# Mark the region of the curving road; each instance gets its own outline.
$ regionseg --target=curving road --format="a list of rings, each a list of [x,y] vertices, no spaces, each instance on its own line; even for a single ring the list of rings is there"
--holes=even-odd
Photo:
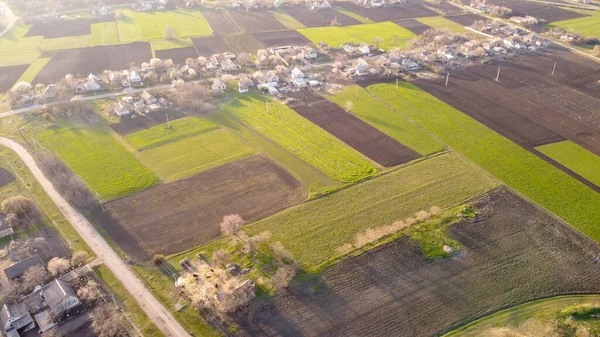
[[[9,20],[9,21],[4,30],[0,32],[0,37],[9,32],[13,27],[20,17],[16,16],[7,4],[3,2],[0,2],[0,7],[4,12],[4,16],[6,16]]]
[[[109,245],[86,218],[61,197],[49,180],[45,177],[33,158],[23,146],[8,138],[0,137],[0,144],[8,147],[18,154],[47,193],[71,224],[94,252],[122,283],[152,321],[167,337],[179,337],[190,336],[179,323],[151,293],[128,266]]]

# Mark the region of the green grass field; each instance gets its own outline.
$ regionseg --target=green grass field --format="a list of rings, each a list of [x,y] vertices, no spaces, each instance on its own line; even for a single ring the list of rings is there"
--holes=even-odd
[[[425,156],[443,150],[447,147],[442,143],[398,113],[389,108],[372,96],[364,89],[356,85],[352,86],[348,86],[342,91],[326,97],[335,102],[342,107],[346,108],[346,102],[352,102],[352,107],[351,112],[359,118],[405,145]]]
[[[120,143],[114,138],[112,130],[102,123],[82,127],[70,124],[57,125],[37,134],[36,138],[41,142],[57,152],[63,160],[69,164],[71,168],[99,194],[104,201],[128,195],[132,193],[146,189],[158,183],[159,179],[148,168],[143,165]]]
[[[417,18],[416,20],[433,28],[442,30],[445,29],[451,32],[455,33],[459,33],[468,32],[468,30],[462,25],[440,16],[433,17],[427,17]]]
[[[403,47],[408,40],[416,36],[415,34],[391,22],[379,22],[381,23],[365,24],[341,27],[339,26],[323,27],[299,29],[298,31],[304,35],[314,43],[324,42],[333,47],[339,47],[346,43],[357,43],[364,42],[369,44],[373,44],[375,38],[381,38],[382,40],[379,46],[384,49],[399,48]]]
[[[161,145],[203,133],[218,128],[218,125],[211,121],[205,119],[193,117],[185,117],[170,122],[170,127],[168,127],[166,123],[162,124],[130,134],[125,137],[129,142],[139,150],[144,150]]]
[[[252,148],[243,144],[235,135],[226,130],[216,130],[211,132],[205,133],[140,152],[139,155],[140,159],[145,163],[165,181],[169,182],[180,179],[211,168],[219,166],[228,162],[248,157],[257,152]]]
[[[47,51],[83,48],[92,46],[92,35],[83,35],[79,36],[73,36],[57,38],[48,39],[44,39],[41,44],[40,48],[45,51]]]
[[[305,28],[306,26],[288,14],[280,10],[276,10],[270,12],[276,19],[286,27],[290,29],[298,29]]]
[[[116,21],[109,21],[111,22],[96,23],[91,25],[92,39],[92,45],[110,45],[119,43],[119,38]]]
[[[247,232],[254,234],[267,230],[273,234],[273,241],[280,241],[305,268],[312,269],[336,255],[336,249],[346,243],[354,242],[356,234],[366,229],[390,224],[395,221],[402,220],[420,210],[427,209],[434,205],[445,208],[458,204],[492,189],[496,185],[483,172],[461,159],[458,155],[450,153],[434,157],[368,181],[301,205],[245,227]]]
[[[21,76],[19,80],[16,83],[23,81],[30,83],[34,80],[37,75],[42,69],[50,60],[50,58],[41,58],[36,60],[29,66],[29,67]]]
[[[562,142],[554,143],[536,147],[537,150],[573,171],[599,187],[600,185],[600,157],[586,149],[571,141],[567,140]]]
[[[375,22],[371,20],[355,13],[350,11],[339,8],[336,9],[336,10],[341,13],[353,18],[363,23],[373,23]]]
[[[165,25],[175,27],[178,37],[203,36],[207,36],[211,35],[211,28],[202,13],[197,10],[178,9],[174,11],[158,12],[136,12],[129,10],[119,11],[123,14],[123,18],[117,22],[119,37],[121,42],[147,41],[158,39],[162,39]]]
[[[600,37],[600,13],[595,11],[595,15],[583,17],[580,18],[562,21],[554,22],[548,26],[551,28],[555,26],[561,27],[569,30],[573,30],[576,32],[585,36],[593,36]]]
[[[329,176],[341,182],[355,182],[376,174],[377,170],[366,158],[330,134],[310,122],[285,105],[271,100],[269,104],[269,112],[266,111],[266,97],[255,94],[251,94],[239,98],[227,106],[225,110],[242,123],[254,129],[295,155],[318,169]]]
[[[402,82],[400,93],[396,93],[394,84],[380,84],[367,87],[370,91],[385,101],[397,110],[439,137],[447,144],[516,190],[544,207],[593,239],[600,243],[600,228],[597,223],[600,218],[600,195],[594,191],[533,154],[459,111],[444,103],[410,83]]]
[[[37,49],[44,39],[42,36],[24,37],[31,27],[32,26],[19,24],[14,26],[12,30],[7,33],[0,38],[0,67],[18,65],[31,64],[41,56],[41,52]]]

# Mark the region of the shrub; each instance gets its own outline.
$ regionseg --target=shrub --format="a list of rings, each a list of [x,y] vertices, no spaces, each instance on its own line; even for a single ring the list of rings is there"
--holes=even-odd
[[[85,264],[88,258],[88,253],[84,251],[77,251],[73,253],[71,261],[71,264],[75,266],[80,266]]]
[[[158,266],[166,261],[166,257],[162,254],[155,254],[152,258],[152,260],[151,260],[153,264]]]
[[[54,257],[49,261],[47,266],[48,270],[51,274],[55,276],[63,273],[70,269],[71,265],[69,260],[62,258]]]

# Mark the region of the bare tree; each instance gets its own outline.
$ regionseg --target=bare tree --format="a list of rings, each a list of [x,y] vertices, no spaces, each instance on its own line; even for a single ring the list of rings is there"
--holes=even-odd
[[[378,36],[377,36],[372,39],[372,42],[375,47],[375,48],[379,48],[379,46],[383,40],[384,39]]]
[[[354,105],[354,104],[351,100],[347,100],[344,105],[345,109],[349,112],[353,109]]]
[[[81,300],[90,302],[94,302],[102,297],[101,293],[100,288],[97,282],[93,279],[89,279],[85,285],[81,287],[77,291],[77,295]]]
[[[36,265],[29,268],[25,271],[21,278],[23,285],[26,289],[33,289],[35,286],[44,284],[48,277],[48,273],[44,267],[40,265]]]
[[[1,205],[2,209],[5,213],[14,213],[18,215],[24,215],[28,213],[35,208],[34,202],[29,198],[19,195],[4,200]]]
[[[170,40],[175,40],[177,37],[177,32],[175,28],[169,25],[165,26],[165,27],[163,31],[163,35],[165,39]]]
[[[334,17],[330,23],[330,26],[339,26],[342,24],[339,21],[337,16],[334,16]]]
[[[234,214],[229,214],[231,215],[226,215],[220,225],[221,231],[223,235],[231,236],[236,234],[241,228],[245,223],[241,216]]]
[[[71,264],[74,266],[81,266],[85,264],[89,256],[87,252],[83,251],[77,251],[73,253],[71,260]]]
[[[69,269],[70,269],[71,265],[69,260],[63,258],[55,257],[49,261],[47,266],[48,270],[51,274],[55,276],[63,273]]]
[[[289,285],[290,281],[293,279],[296,274],[297,270],[296,266],[292,265],[285,265],[278,268],[272,279],[274,285],[277,290],[282,290],[286,289]]]
[[[209,90],[206,86],[192,83],[184,83],[170,90],[168,93],[169,98],[180,107],[194,109],[202,113],[210,111],[215,106],[208,100],[211,94]]]
[[[9,302],[13,302],[19,299],[21,295],[25,290],[23,286],[18,283],[14,281],[9,280],[1,281],[0,288],[0,300],[6,303]]]
[[[129,336],[128,331],[128,327],[122,314],[116,310],[112,304],[106,304],[95,309],[92,313],[92,321],[91,326],[93,331],[100,337],[125,337]]]
[[[596,45],[593,49],[592,54],[596,57],[600,57],[600,45]]]
[[[221,249],[213,253],[212,258],[212,264],[219,267],[225,264],[230,261],[231,257],[231,254],[226,251]]]

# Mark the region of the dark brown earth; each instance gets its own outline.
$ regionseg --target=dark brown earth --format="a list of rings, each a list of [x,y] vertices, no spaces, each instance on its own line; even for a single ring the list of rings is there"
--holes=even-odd
[[[131,256],[141,260],[147,260],[155,253],[172,254],[204,244],[220,236],[219,224],[224,216],[230,214],[238,214],[248,221],[255,221],[297,204],[306,199],[306,191],[302,184],[286,171],[264,156],[254,156],[199,173],[191,177],[155,187],[132,196],[109,202],[104,206],[109,210],[103,213],[99,208],[93,212],[93,217],[108,234]]]
[[[284,9],[284,11],[307,27],[321,27],[330,26],[334,18],[337,17],[337,21],[343,26],[348,25],[357,25],[362,23],[355,19],[333,9],[312,10],[304,7],[295,6],[290,8]]]
[[[56,38],[91,34],[91,25],[95,23],[114,21],[114,17],[111,16],[101,17],[81,19],[77,19],[52,23],[35,23],[24,37],[37,36],[43,36],[46,38]]]
[[[148,62],[152,57],[151,49],[149,44],[145,42],[129,44],[83,48],[59,51],[38,74],[32,84],[43,83],[54,83],[68,74],[72,74],[76,77],[84,77],[92,73],[101,73],[105,70],[125,69],[129,69],[132,62],[139,65],[144,62]]]
[[[192,38],[192,41],[197,51],[200,56],[208,57],[217,54],[228,52],[230,49],[222,38],[223,37],[215,36],[213,37]]]
[[[213,30],[214,34],[219,35],[229,34],[239,32],[241,31],[240,27],[236,23],[231,16],[229,16],[227,11],[221,10],[207,10],[202,12],[204,16],[207,20],[210,26]]]
[[[184,113],[178,110],[170,109],[161,109],[149,113],[143,116],[136,116],[136,118],[121,118],[119,123],[111,124],[110,127],[115,131],[121,135],[125,135],[167,122],[167,113],[169,121],[172,121],[184,117]]]
[[[393,22],[410,31],[415,34],[420,35],[425,31],[432,28],[432,27],[429,26],[414,19],[404,19],[400,20],[396,20],[394,21]]]
[[[351,114],[346,112],[339,105],[327,100],[321,100],[321,101],[292,108],[301,115],[325,130],[374,161],[385,167],[395,166],[419,158],[420,154],[407,147]]]
[[[156,57],[164,60],[169,59],[173,60],[175,63],[184,64],[187,58],[192,58],[196,59],[199,56],[194,47],[187,47],[183,48],[170,49],[162,50],[158,50],[154,52]]]
[[[426,6],[436,11],[437,11],[442,15],[450,15],[463,13],[463,9],[453,5],[448,2],[441,2],[437,3],[435,2],[428,2],[427,1]]]
[[[593,243],[556,219],[504,189],[498,189],[475,203],[480,211],[479,217],[451,226],[451,235],[463,245],[463,249],[446,259],[431,260],[425,257],[419,244],[407,237],[401,239],[340,263],[324,271],[319,278],[292,288],[286,294],[278,296],[259,309],[241,327],[247,336],[391,336],[424,337],[437,336],[454,328],[499,309],[513,306],[528,301],[558,295],[600,292],[598,260],[600,249]]]
[[[341,2],[337,2],[336,5],[344,9],[369,19],[377,22],[401,19],[414,18],[432,16],[437,16],[437,13],[420,5],[414,3],[410,3],[401,5],[389,5],[384,8],[368,8],[357,5],[349,1],[345,1]]]
[[[5,93],[9,91],[13,87],[24,72],[28,69],[29,65],[18,65],[16,66],[0,67],[0,93]]]
[[[270,14],[264,11],[221,10],[208,10],[202,12],[216,35],[223,35],[242,32],[249,33],[274,30],[284,30],[287,28]]]
[[[0,187],[3,187],[9,184],[14,181],[15,181],[15,178],[13,174],[9,171],[4,168],[0,167]]]
[[[312,42],[299,32],[292,30],[288,30],[286,31],[266,32],[253,34],[254,38],[265,47],[289,46],[292,45],[300,46],[305,45],[312,45]]]
[[[228,47],[231,52],[235,53],[248,53],[255,54],[258,49],[263,49],[264,47],[253,35],[249,34],[243,34],[239,35],[233,35],[225,36],[224,40]]]
[[[522,16],[529,15],[547,23],[578,18],[585,16],[585,15],[550,5],[546,5],[527,1],[509,0],[491,0],[487,3],[507,7],[513,10],[513,15]]]
[[[464,26],[471,26],[474,22],[479,21],[487,21],[487,18],[479,15],[473,14],[463,14],[461,15],[457,15],[445,17],[448,19]]]

